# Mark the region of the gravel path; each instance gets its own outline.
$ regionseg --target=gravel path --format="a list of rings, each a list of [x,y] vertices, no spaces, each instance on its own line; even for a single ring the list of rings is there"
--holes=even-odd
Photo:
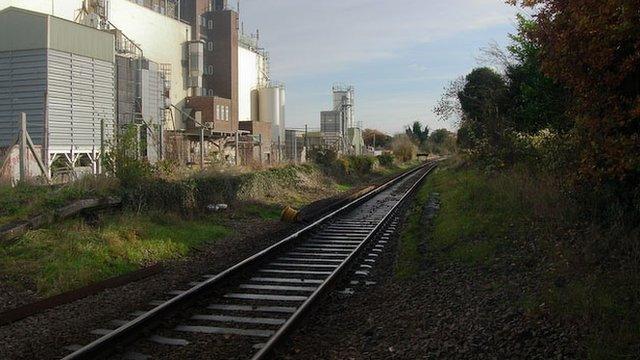
[[[353,295],[333,294],[331,298],[280,350],[277,359],[522,359],[548,359],[585,358],[578,346],[578,330],[551,317],[543,304],[527,304],[528,295],[544,290],[538,287],[542,262],[525,245],[516,247],[513,252],[486,266],[470,266],[446,261],[424,262],[422,273],[408,280],[397,280],[393,275],[394,261],[387,261],[371,277],[377,284],[356,291]],[[386,257],[394,258],[393,249]]]

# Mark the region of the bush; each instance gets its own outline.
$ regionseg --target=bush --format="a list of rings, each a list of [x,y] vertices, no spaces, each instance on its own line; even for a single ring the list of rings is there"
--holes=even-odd
[[[121,135],[116,144],[112,145],[109,153],[105,154],[104,160],[104,165],[108,173],[115,175],[121,182],[124,187],[134,187],[145,180],[152,178],[153,170],[150,164],[145,160],[141,159],[138,153],[137,129],[133,126],[128,126]]]
[[[348,156],[346,158],[349,164],[350,169],[361,175],[370,174],[374,169],[376,162],[376,158],[371,156]]]
[[[336,151],[331,149],[315,149],[310,152],[310,156],[313,161],[314,162],[319,165],[326,166],[330,166],[334,164],[338,158],[338,155]]]
[[[384,167],[389,167],[393,166],[393,165],[395,158],[392,154],[387,154],[384,154],[377,156],[377,159],[380,165]]]
[[[406,134],[395,135],[392,145],[393,154],[398,160],[403,162],[407,162],[415,158],[417,153],[417,147]]]

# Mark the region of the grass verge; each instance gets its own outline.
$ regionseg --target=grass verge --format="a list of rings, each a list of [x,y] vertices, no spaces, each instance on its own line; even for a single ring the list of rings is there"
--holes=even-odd
[[[581,345],[589,359],[624,359],[640,357],[640,277],[633,264],[606,256],[596,250],[620,236],[633,237],[638,234],[608,233],[590,223],[581,222],[573,201],[564,194],[558,180],[548,176],[533,173],[522,167],[495,173],[489,173],[450,160],[432,174],[420,191],[416,207],[420,210],[430,192],[440,193],[442,203],[427,244],[429,260],[453,262],[466,266],[483,266],[505,259],[514,264],[536,264],[544,280],[539,294],[526,294],[521,304],[514,304],[527,312],[539,311],[541,304],[553,315],[580,329]],[[413,274],[426,259],[418,252],[418,245],[427,232],[420,220],[421,210],[410,213],[407,227],[401,239],[398,275],[402,277]]]
[[[406,226],[400,237],[398,256],[396,263],[395,271],[397,278],[405,279],[415,275],[419,272],[421,265],[424,261],[422,253],[420,251],[420,247],[427,239],[427,230],[423,221],[423,209],[429,198],[430,188],[427,184],[423,184],[417,193],[413,208],[410,211],[406,222]]]
[[[69,220],[51,228],[31,231],[16,243],[0,249],[0,272],[11,279],[22,279],[26,277],[30,279],[39,295],[48,296],[74,289],[98,281],[123,274],[160,261],[184,257],[192,248],[205,243],[215,241],[231,233],[230,229],[220,225],[213,218],[204,218],[196,220],[183,220],[178,217],[163,214],[143,215],[126,213],[101,217],[96,224],[89,224],[83,219]]]

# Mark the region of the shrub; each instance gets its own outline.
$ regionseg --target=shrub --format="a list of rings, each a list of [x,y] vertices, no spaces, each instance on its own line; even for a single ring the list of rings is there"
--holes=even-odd
[[[361,175],[365,175],[371,173],[375,166],[376,161],[375,157],[369,156],[349,156],[346,158],[349,163],[351,169]]]
[[[125,129],[116,143],[112,145],[109,153],[105,154],[104,165],[107,171],[117,177],[121,182],[124,187],[128,187],[135,186],[147,179],[149,179],[153,173],[151,165],[145,160],[141,159],[138,153],[138,148],[137,131],[134,126],[130,126]]]
[[[403,162],[406,162],[414,159],[417,153],[417,147],[406,134],[395,135],[392,145],[394,157]]]
[[[395,158],[392,154],[387,153],[385,154],[384,154],[377,156],[377,159],[380,165],[384,167],[390,167],[393,165]]]
[[[338,155],[336,151],[331,149],[316,149],[311,151],[310,156],[313,161],[317,164],[324,166],[330,166],[334,164],[338,158]]]

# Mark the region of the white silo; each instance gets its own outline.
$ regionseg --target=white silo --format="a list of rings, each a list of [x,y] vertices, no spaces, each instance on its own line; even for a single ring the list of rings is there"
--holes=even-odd
[[[280,89],[277,87],[267,87],[259,90],[259,119],[263,122],[271,122],[272,126],[272,141],[277,142],[279,136],[282,143],[285,139],[281,134],[280,95]]]

